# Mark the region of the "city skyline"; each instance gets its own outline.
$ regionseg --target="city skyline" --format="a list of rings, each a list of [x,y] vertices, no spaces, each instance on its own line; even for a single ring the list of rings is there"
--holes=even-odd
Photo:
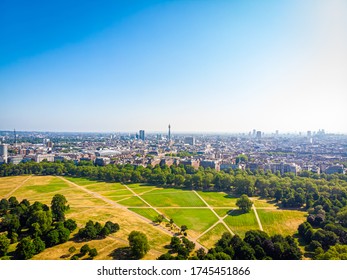
[[[152,132],[167,132],[167,125],[171,123],[173,133],[247,133],[254,129],[268,133],[306,132],[324,129],[328,133],[347,133],[345,104],[347,104],[347,52],[347,3],[341,0],[327,1],[269,1],[258,3],[254,1],[152,1],[105,1],[98,3],[91,1],[74,2],[58,1],[50,3],[18,1],[0,4],[4,14],[0,19],[0,24],[4,27],[0,31],[0,95],[2,107],[0,114],[0,130],[78,132],[135,132],[141,130]]]

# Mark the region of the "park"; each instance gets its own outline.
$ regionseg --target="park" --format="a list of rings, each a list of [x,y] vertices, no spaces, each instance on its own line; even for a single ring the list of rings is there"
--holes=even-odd
[[[156,259],[167,251],[165,245],[169,244],[171,237],[180,234],[182,225],[186,226],[185,235],[190,241],[194,242],[196,249],[202,248],[206,250],[214,246],[225,231],[233,235],[236,234],[243,238],[246,232],[250,230],[262,230],[271,235],[277,234],[292,235],[296,233],[299,225],[306,220],[307,212],[292,209],[288,210],[279,209],[273,201],[268,201],[255,196],[251,198],[253,203],[251,211],[247,213],[240,211],[236,204],[238,197],[224,192],[205,191],[171,187],[160,187],[148,184],[135,184],[109,183],[82,178],[54,176],[37,176],[31,175],[0,178],[0,198],[8,198],[14,195],[19,201],[26,199],[32,202],[38,201],[49,205],[53,196],[60,193],[66,197],[69,209],[66,213],[67,218],[75,220],[78,228],[83,227],[87,221],[92,220],[104,223],[109,220],[120,224],[120,230],[102,239],[92,240],[87,243],[97,249],[98,254],[94,259],[120,259],[122,251],[128,244],[128,234],[133,231],[141,231],[146,234],[151,248],[143,259]],[[69,256],[68,251],[73,245],[78,250],[87,242],[77,242],[71,239],[65,243],[49,248],[34,256],[33,259],[63,259]],[[161,215],[164,219],[159,222],[155,220]],[[11,244],[10,251],[15,249],[15,244]]]

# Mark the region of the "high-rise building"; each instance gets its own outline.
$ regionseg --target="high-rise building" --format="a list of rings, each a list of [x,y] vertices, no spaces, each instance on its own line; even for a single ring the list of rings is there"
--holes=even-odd
[[[262,134],[261,131],[257,131],[256,133],[256,137],[257,139],[261,139]]]
[[[142,139],[140,140],[145,141],[145,131],[144,130],[140,130],[139,133],[139,139]]]
[[[8,155],[8,145],[6,144],[0,144],[0,155],[5,163],[7,163]]]
[[[168,128],[168,140],[170,143],[171,139],[171,126],[169,123]]]
[[[193,136],[188,136],[190,137],[185,137],[185,141],[184,139],[185,144],[194,145],[195,145],[195,137]]]

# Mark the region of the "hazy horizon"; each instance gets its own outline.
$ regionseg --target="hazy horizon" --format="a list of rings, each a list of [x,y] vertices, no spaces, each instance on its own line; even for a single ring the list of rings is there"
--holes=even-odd
[[[0,130],[75,132],[135,132],[139,130],[165,132],[169,122],[176,133],[247,133],[254,129],[273,134],[277,129],[281,133],[315,131],[323,128],[328,133],[347,133],[347,1],[342,0],[228,1],[173,1],[157,0],[139,1],[135,0],[121,1],[51,1],[47,2],[18,0],[1,2],[0,33]]]

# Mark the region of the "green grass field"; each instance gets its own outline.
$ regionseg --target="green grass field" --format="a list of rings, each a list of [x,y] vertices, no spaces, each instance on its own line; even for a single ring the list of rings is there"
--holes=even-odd
[[[198,193],[210,206],[215,207],[230,207],[232,208],[237,207],[236,205],[236,201],[238,199],[234,197],[227,194],[223,192],[208,192],[198,191]]]
[[[138,197],[132,196],[132,197],[119,201],[118,203],[125,206],[132,207],[144,207],[149,206],[146,204],[140,199]]]
[[[233,210],[229,208],[214,208],[214,210],[218,215],[219,217],[223,217],[227,215],[228,215],[229,212]]]
[[[262,224],[264,231],[271,235],[278,234],[287,235],[291,235],[298,231],[297,230],[299,225],[306,220],[306,213],[301,211],[293,210],[275,210],[261,209],[257,209],[257,212]]]
[[[219,223],[200,238],[198,240],[201,244],[207,248],[212,248],[221,237],[224,232],[229,232],[228,230],[223,224]]]
[[[153,206],[158,207],[175,207],[179,206],[186,207],[202,207],[206,206],[203,202],[197,195],[192,192],[186,191],[182,192],[164,193],[163,194],[150,192],[140,196]]]
[[[234,210],[230,212],[230,214],[224,220],[225,222],[235,234],[237,234],[243,238],[245,234],[248,230],[259,230],[259,226],[256,219],[254,212],[252,211],[248,213],[243,213],[242,214],[240,210]]]
[[[164,215],[168,219],[173,219],[175,224],[179,226],[186,225],[188,228],[188,234],[193,237],[197,237],[219,220],[217,218],[209,209],[159,209]]]
[[[154,210],[150,208],[129,208],[129,210],[130,210],[150,220],[150,221],[154,221],[155,219],[158,215],[158,213]]]
[[[93,184],[98,183],[98,181],[86,179],[84,178],[67,177],[64,178],[72,182],[78,184],[76,185],[84,186]]]

